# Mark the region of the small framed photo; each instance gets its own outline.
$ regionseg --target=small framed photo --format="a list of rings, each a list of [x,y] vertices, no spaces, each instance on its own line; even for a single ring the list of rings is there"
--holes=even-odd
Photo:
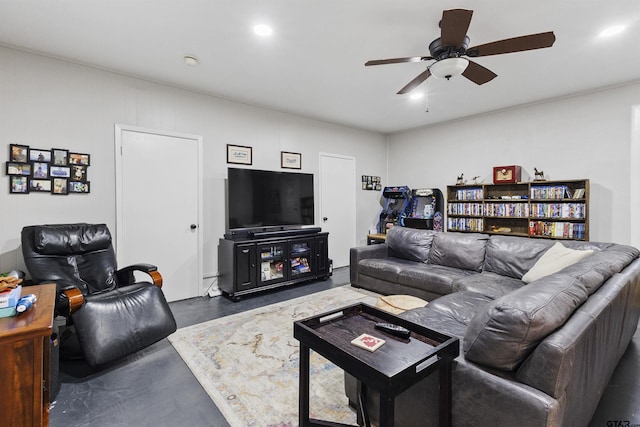
[[[33,168],[33,175],[32,175],[34,179],[45,179],[49,177],[48,173],[49,169],[49,163],[41,162],[33,162],[32,165],[33,165],[32,170]]]
[[[29,160],[29,146],[14,144],[10,144],[10,161],[18,163],[27,163]]]
[[[51,150],[53,161],[53,165],[60,166],[67,166],[68,164],[69,151],[64,149],[62,149],[52,148]]]
[[[70,178],[74,181],[86,181],[86,177],[87,167],[83,165],[71,165],[71,173]]]
[[[281,151],[281,167],[291,169],[301,169],[301,153],[296,153]]]
[[[80,165],[89,166],[90,164],[90,156],[89,154],[77,153],[68,153],[68,160],[69,164],[76,165]]]
[[[47,162],[47,163],[51,162],[51,151],[49,150],[45,150],[33,148],[32,147],[29,151],[29,160],[35,162]]]
[[[14,175],[27,176],[31,175],[31,164],[27,163],[6,162],[6,175]]]
[[[227,163],[240,164],[248,165],[252,165],[252,147],[244,146],[240,146],[227,144]]]
[[[53,178],[52,181],[52,194],[60,195],[64,195],[68,194],[68,180],[65,178]]]
[[[90,193],[90,182],[70,181],[69,184],[69,190],[68,188],[69,193]]]
[[[10,176],[10,193],[15,194],[29,194],[28,180],[27,176]]]
[[[51,180],[47,179],[30,179],[29,182],[29,188],[31,192],[51,192]]]
[[[56,166],[51,166],[50,169],[50,177],[55,178],[68,178],[71,176],[71,172],[70,167]]]

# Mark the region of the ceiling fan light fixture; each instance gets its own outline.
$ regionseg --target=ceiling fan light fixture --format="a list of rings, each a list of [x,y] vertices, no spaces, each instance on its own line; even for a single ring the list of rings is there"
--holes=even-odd
[[[435,77],[441,79],[445,79],[449,80],[451,77],[455,77],[461,75],[466,69],[469,63],[467,59],[459,57],[452,57],[443,59],[432,64],[429,69],[431,74]]]

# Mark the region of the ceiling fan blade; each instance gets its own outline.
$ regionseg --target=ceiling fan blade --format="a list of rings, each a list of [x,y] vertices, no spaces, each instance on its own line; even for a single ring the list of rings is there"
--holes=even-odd
[[[545,32],[501,40],[485,44],[472,47],[467,50],[467,56],[476,57],[503,54],[537,49],[551,47],[554,43],[556,39],[553,32]]]
[[[497,77],[497,74],[486,68],[470,60],[469,63],[462,75],[476,84],[481,85],[488,82]]]
[[[394,58],[388,59],[372,60],[365,62],[365,66],[379,65],[399,63],[420,62],[429,60],[434,59],[430,56],[418,56],[414,57]]]
[[[443,11],[442,19],[440,24],[441,28],[441,45],[444,47],[455,46],[456,48],[460,47],[463,43],[472,18],[473,10],[456,9]]]
[[[425,71],[420,74],[416,77],[400,90],[397,94],[404,94],[409,92],[416,88],[418,86],[428,78],[431,74],[429,69],[426,69]]]

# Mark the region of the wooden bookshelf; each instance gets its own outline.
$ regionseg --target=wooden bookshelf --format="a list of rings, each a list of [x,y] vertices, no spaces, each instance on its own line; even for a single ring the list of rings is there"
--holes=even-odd
[[[467,185],[447,186],[447,231],[477,232],[543,238],[581,240],[589,241],[589,179],[561,181],[535,181],[523,183]]]

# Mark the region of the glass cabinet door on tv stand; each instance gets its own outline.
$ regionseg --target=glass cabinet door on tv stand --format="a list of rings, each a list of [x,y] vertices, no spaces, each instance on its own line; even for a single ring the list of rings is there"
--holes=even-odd
[[[314,271],[312,263],[314,262],[313,255],[313,239],[297,239],[289,242],[290,279],[295,279],[310,275]]]
[[[280,281],[286,280],[289,278],[286,266],[287,256],[287,246],[286,242],[279,242],[275,243],[269,243],[258,245],[258,256],[260,265],[259,275],[258,277],[259,285],[263,285]]]

